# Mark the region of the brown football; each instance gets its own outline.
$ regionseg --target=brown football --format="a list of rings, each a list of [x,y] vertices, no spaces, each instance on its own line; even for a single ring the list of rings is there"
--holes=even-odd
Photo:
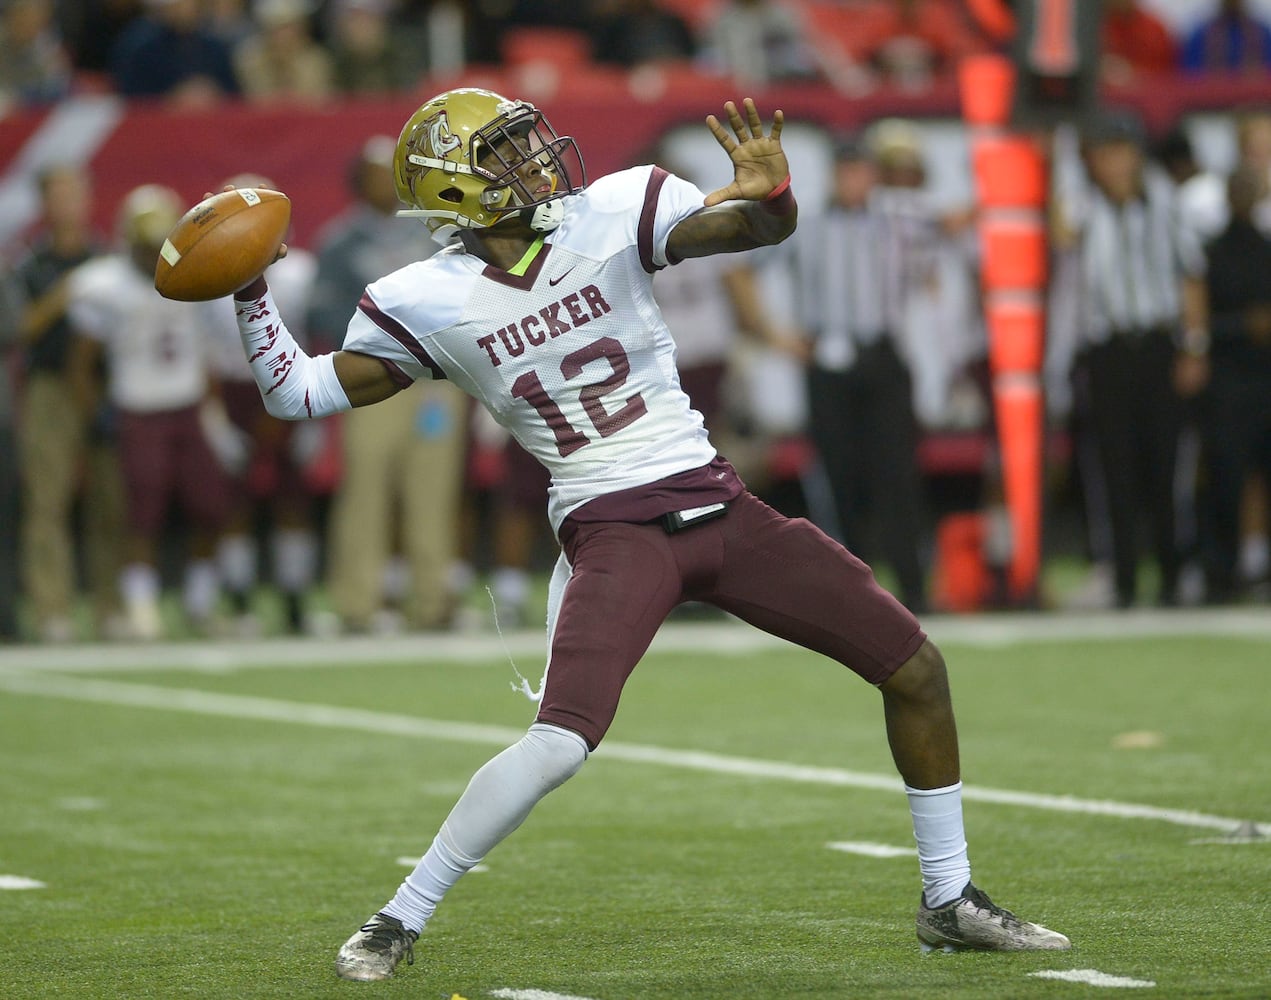
[[[226,296],[249,284],[273,262],[286,235],[290,221],[290,200],[281,192],[264,188],[240,188],[210,196],[192,207],[177,223],[163,244],[156,265],[154,286],[165,298],[186,301],[206,301]]]

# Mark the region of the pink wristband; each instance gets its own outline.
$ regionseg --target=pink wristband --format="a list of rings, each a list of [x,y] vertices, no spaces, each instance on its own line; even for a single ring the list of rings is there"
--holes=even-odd
[[[795,209],[795,200],[791,188],[791,176],[787,175],[785,179],[767,196],[759,203],[766,212],[777,215],[786,215]]]
[[[791,175],[787,174],[786,178],[771,191],[763,200],[766,201],[771,201],[775,200],[785,193],[790,187],[792,179]]]

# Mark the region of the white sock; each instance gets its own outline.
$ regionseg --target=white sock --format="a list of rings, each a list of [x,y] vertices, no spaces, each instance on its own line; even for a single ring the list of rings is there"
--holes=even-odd
[[[476,572],[471,563],[463,560],[455,560],[447,569],[447,586],[451,594],[463,596],[473,587],[476,581]]]
[[[225,585],[231,593],[244,594],[253,588],[257,578],[257,562],[255,546],[247,534],[236,534],[223,537],[217,546],[217,562]]]
[[[1239,551],[1239,573],[1242,580],[1249,581],[1257,581],[1266,574],[1271,563],[1271,540],[1264,534],[1245,535],[1241,540]]]
[[[394,555],[387,560],[382,571],[382,592],[385,600],[390,603],[397,603],[404,599],[411,586],[411,569],[406,559],[399,555]]]
[[[905,786],[913,822],[914,835],[917,842],[924,897],[928,907],[938,907],[958,897],[970,879],[970,869],[963,823],[961,796],[962,783],[958,783],[947,787],[925,790]]]
[[[191,560],[186,566],[183,584],[183,606],[190,618],[199,621],[205,621],[211,617],[219,596],[220,580],[215,563],[210,558]]]
[[[125,565],[120,574],[120,591],[125,604],[131,607],[140,604],[156,603],[159,598],[161,587],[159,574],[155,566],[144,563],[136,562]]]
[[[537,802],[579,770],[589,753],[584,739],[570,730],[535,722],[524,737],[479,769],[450,813],[427,852],[390,901],[380,912],[398,919],[409,929],[420,932],[449,888],[523,822]]]
[[[508,567],[495,568],[491,575],[491,590],[496,604],[517,608],[523,607],[529,599],[530,591],[530,574],[523,569]]]
[[[274,577],[279,587],[284,593],[297,594],[309,588],[316,577],[317,557],[317,541],[312,532],[305,529],[278,529],[272,536],[271,541]]]

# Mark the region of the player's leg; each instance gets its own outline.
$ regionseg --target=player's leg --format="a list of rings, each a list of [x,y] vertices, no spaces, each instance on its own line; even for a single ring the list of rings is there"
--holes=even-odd
[[[524,821],[538,801],[575,774],[605,733],[614,715],[623,684],[682,591],[675,562],[662,529],[649,525],[584,525],[565,534],[572,563],[563,559],[553,582],[549,626],[549,663],[538,718],[523,738],[488,762],[476,773],[417,866],[403,882],[392,900],[344,944],[336,959],[336,973],[345,979],[374,980],[389,978],[402,958],[413,961],[412,945],[448,889]]]
[[[193,407],[172,414],[171,418],[181,441],[174,470],[174,486],[190,528],[183,571],[182,604],[188,624],[198,634],[208,634],[213,630],[220,597],[220,579],[215,560],[216,543],[223,533],[226,513],[230,508],[234,489],[229,474],[219,463],[201,427],[197,408]]]
[[[163,625],[160,607],[161,579],[158,567],[158,549],[173,491],[175,452],[168,414],[141,414],[119,413],[119,455],[126,502],[127,521],[119,586],[131,638],[152,641],[162,636]]]
[[[726,555],[708,599],[764,630],[836,659],[880,688],[889,743],[908,796],[923,882],[923,901],[919,914],[919,933],[924,943],[997,949],[1068,947],[1066,937],[1018,920],[992,903],[972,885],[963,824],[957,733],[944,660],[909,611],[875,582],[871,569],[807,521],[785,519],[747,493],[736,499],[728,516],[710,527],[721,534]],[[946,933],[938,941],[924,936],[924,917]]]
[[[393,898],[340,948],[335,964],[337,975],[349,980],[372,981],[390,977],[403,956],[413,963],[412,945],[447,891],[494,847],[521,825],[537,802],[579,770],[588,755],[586,743],[576,732],[536,722],[520,740],[500,753],[476,772],[419,863],[401,884]]]

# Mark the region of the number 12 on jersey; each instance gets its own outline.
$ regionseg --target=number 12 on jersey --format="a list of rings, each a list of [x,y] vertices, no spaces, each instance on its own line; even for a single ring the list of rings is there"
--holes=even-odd
[[[583,385],[578,390],[579,403],[599,436],[603,438],[612,435],[647,413],[646,402],[638,391],[611,412],[605,408],[602,398],[625,384],[630,372],[630,362],[621,344],[612,337],[603,337],[565,356],[560,363],[560,372],[568,382],[581,376],[586,365],[602,359],[608,362],[612,370],[606,378]],[[533,407],[553,433],[557,450],[562,459],[588,444],[592,440],[570,423],[555,400],[547,393],[536,371],[530,370],[516,379],[510,390],[513,397],[523,399]]]

